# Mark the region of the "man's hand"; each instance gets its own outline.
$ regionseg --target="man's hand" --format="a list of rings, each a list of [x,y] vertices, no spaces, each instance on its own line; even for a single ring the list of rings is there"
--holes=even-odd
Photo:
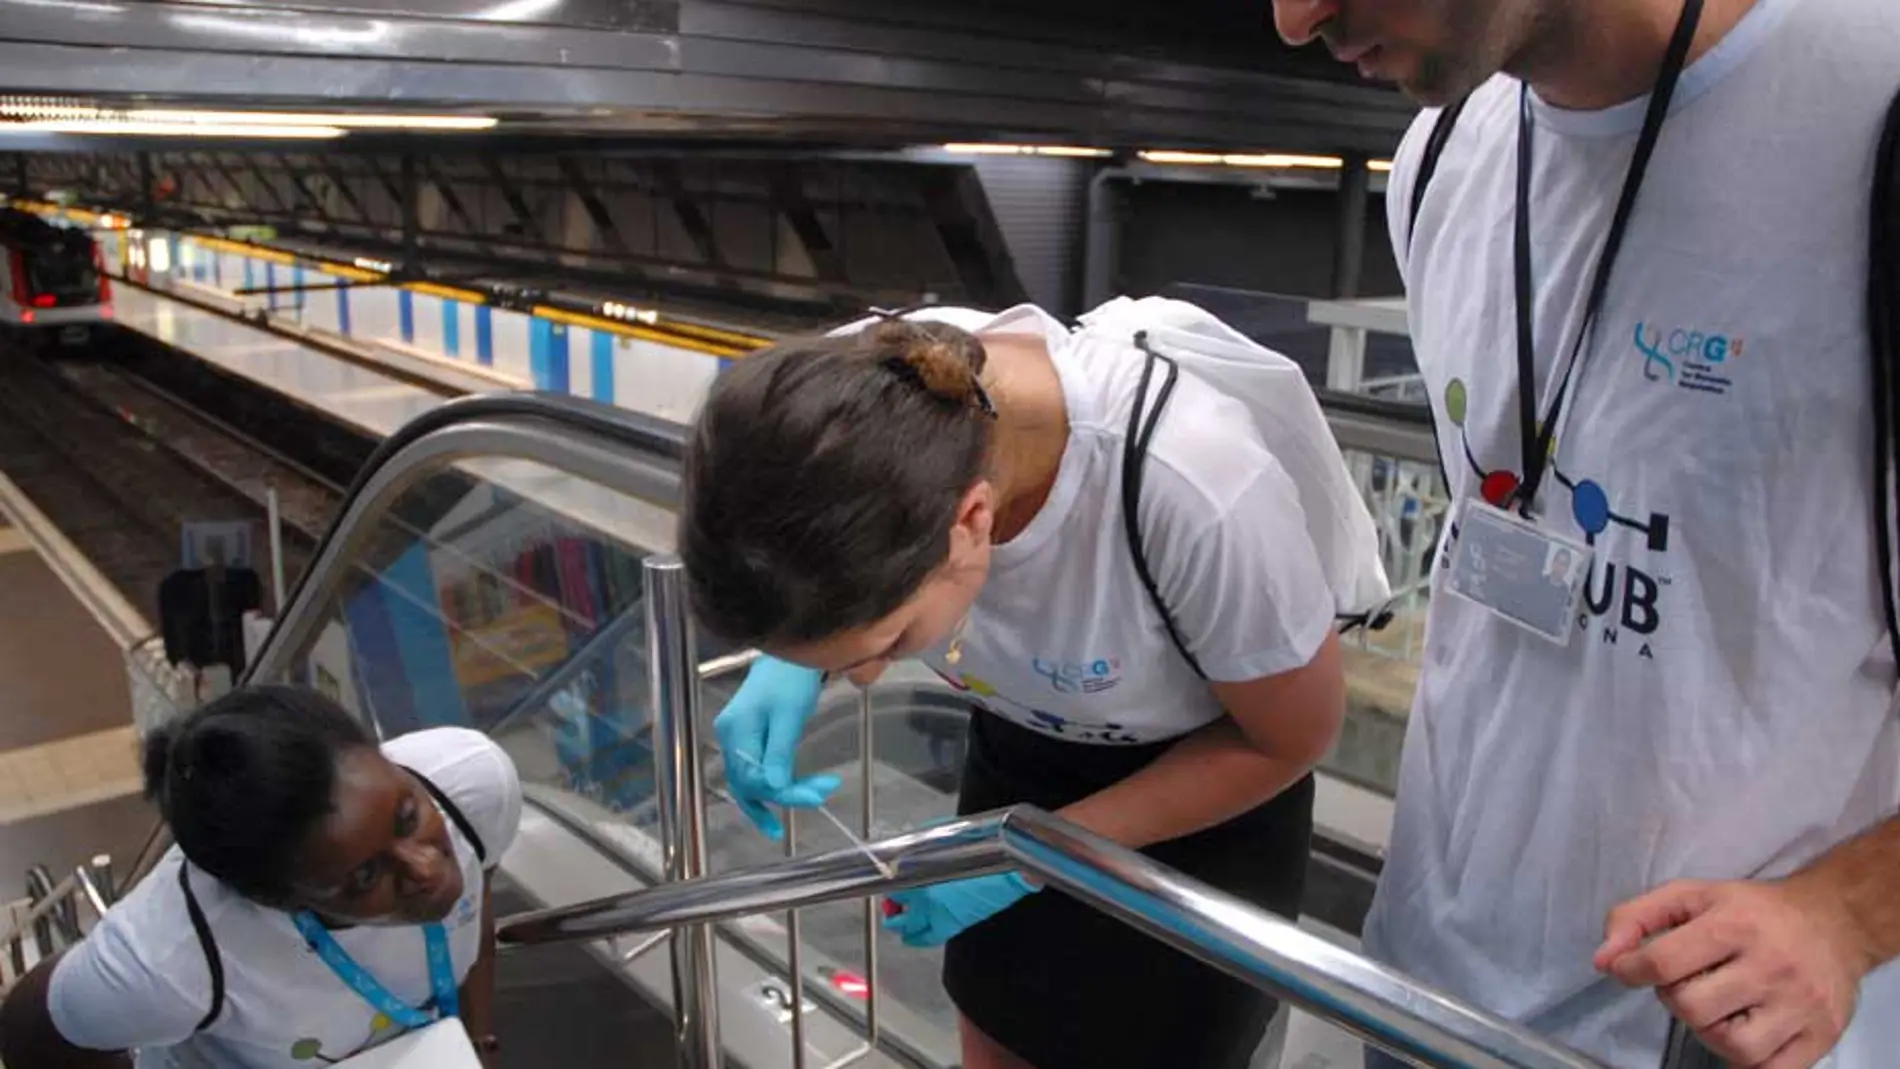
[[[1797,877],[1780,882],[1676,882],[1618,907],[1608,918],[1605,941],[1594,957],[1596,967],[1629,986],[1656,988],[1662,1003],[1733,1069],[1810,1069],[1836,1046],[1854,1015],[1860,981],[1876,965],[1845,906],[1812,880]]]

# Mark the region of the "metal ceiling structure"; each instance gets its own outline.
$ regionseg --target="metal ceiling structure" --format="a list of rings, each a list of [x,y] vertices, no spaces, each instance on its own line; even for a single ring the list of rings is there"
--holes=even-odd
[[[1391,152],[1414,110],[1389,90],[1356,83],[1322,55],[1287,51],[1271,37],[1264,0],[1182,0],[1165,6],[1084,4],[1076,0],[894,4],[881,0],[303,0],[294,7],[244,0],[0,0],[0,80],[7,91],[65,97],[107,106],[152,104],[483,112],[504,120],[485,144],[498,149],[524,137],[573,150],[657,139],[719,139],[859,146],[977,139],[1076,143],[1123,148],[1204,146],[1377,155]]]
[[[0,189],[30,198],[55,193],[81,204],[120,212],[148,227],[212,233],[268,228],[274,239],[345,261],[362,256],[399,266],[406,280],[497,285],[529,291],[595,292],[614,299],[697,298],[727,313],[750,308],[765,325],[909,304],[928,298],[1002,308],[1026,297],[980,184],[969,166],[868,159],[796,160],[783,156],[514,154],[381,155],[340,152],[234,150],[209,144],[156,152],[14,154],[0,157]]]

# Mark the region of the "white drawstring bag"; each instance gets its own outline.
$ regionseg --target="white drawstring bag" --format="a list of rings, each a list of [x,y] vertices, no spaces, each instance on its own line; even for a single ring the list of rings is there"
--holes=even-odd
[[[1141,346],[1150,354],[1144,385],[1155,376],[1163,379],[1159,392],[1144,390],[1132,415],[1124,467],[1125,512],[1132,518],[1139,491],[1139,463],[1145,459],[1147,434],[1162,415],[1177,366],[1248,407],[1261,439],[1295,483],[1309,534],[1323,566],[1343,628],[1383,626],[1392,594],[1380,554],[1377,528],[1302,369],[1290,359],[1251,340],[1201,308],[1185,301],[1154,297],[1135,300],[1123,296],[1081,317],[1077,342]],[[1130,538],[1139,568],[1147,571],[1139,534],[1131,525]],[[1166,614],[1157,589],[1149,582],[1150,592]]]

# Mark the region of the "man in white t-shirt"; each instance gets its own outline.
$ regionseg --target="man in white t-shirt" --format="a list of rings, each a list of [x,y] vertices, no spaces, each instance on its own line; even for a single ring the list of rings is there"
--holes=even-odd
[[[1387,868],[1365,932],[1368,949],[1410,974],[1624,1068],[1654,1069],[1675,1016],[1736,1069],[1891,1069],[1900,1056],[1900,792],[1900,728],[1876,555],[1867,295],[1870,192],[1882,117],[1900,82],[1900,4],[1890,0],[1708,0],[1693,24],[1682,0],[1275,0],[1275,18],[1289,42],[1323,38],[1339,57],[1435,106],[1466,98],[1411,227],[1412,197],[1439,111],[1426,111],[1399,152],[1387,201],[1420,365],[1430,392],[1457,512],[1440,561]],[[1593,553],[1574,624],[1545,639],[1444,588],[1484,501],[1518,515],[1527,469],[1542,471],[1527,512],[1538,537]],[[1596,316],[1567,389],[1562,385],[1653,97],[1669,101]],[[1682,35],[1685,65],[1671,96],[1658,89],[1670,43]],[[1521,211],[1531,300],[1518,305]],[[1536,445],[1555,410],[1549,451]]]

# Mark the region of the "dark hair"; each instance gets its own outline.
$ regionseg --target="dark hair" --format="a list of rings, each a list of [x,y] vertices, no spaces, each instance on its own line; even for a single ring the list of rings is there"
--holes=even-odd
[[[337,760],[345,753],[377,745],[369,730],[336,704],[312,691],[284,686],[257,686],[238,689],[149,734],[142,754],[146,796],[159,808],[184,854],[192,863],[246,897],[267,905],[284,905],[292,900],[292,860],[314,826],[332,812]]]
[[[887,320],[853,336],[789,340],[747,358],[715,381],[696,424],[687,456],[678,542],[700,624],[728,641],[754,645],[813,641],[877,620],[900,606],[946,558],[958,502],[985,470],[995,413],[980,380],[987,354],[974,335],[946,324]]]

